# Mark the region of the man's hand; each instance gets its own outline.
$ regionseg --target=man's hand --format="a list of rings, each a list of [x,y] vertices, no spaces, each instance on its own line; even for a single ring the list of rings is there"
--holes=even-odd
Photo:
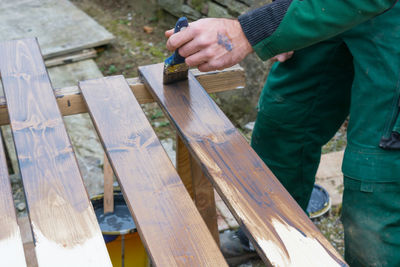
[[[282,63],[286,61],[292,57],[294,53],[294,51],[289,51],[291,52],[282,53],[275,56],[271,58],[271,61],[274,62],[278,61]]]
[[[169,38],[167,42],[167,49],[173,51],[179,48],[179,54],[184,57],[187,65],[192,66],[198,66],[200,71],[210,71],[223,69],[237,64],[253,51],[251,46],[243,32],[239,22],[237,20],[227,19],[206,18],[190,23],[189,27],[184,30],[174,34],[173,29],[165,32],[165,36]]]

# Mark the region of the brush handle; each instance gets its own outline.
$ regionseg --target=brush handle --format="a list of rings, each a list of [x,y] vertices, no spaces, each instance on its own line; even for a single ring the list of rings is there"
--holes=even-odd
[[[174,29],[174,33],[180,32],[179,31],[183,28],[185,28],[189,26],[188,21],[186,17],[183,17],[179,18],[176,24]],[[179,56],[178,49],[174,51],[172,62],[171,66],[172,65],[180,64],[185,62],[185,58],[180,55]]]

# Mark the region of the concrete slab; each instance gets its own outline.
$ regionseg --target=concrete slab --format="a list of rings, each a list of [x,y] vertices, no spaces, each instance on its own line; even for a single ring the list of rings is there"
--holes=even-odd
[[[341,170],[342,163],[343,159],[344,151],[334,152],[325,154],[321,156],[321,160],[316,176],[316,183],[320,185],[327,190],[331,198],[332,203],[333,207],[342,203],[343,189],[343,174]]]
[[[68,54],[72,52],[107,44],[115,37],[94,20],[67,0],[14,0],[12,1],[0,1],[0,41],[3,40],[17,39],[31,37],[37,37],[43,54],[45,58]]]
[[[214,193],[217,211],[217,218],[218,228],[220,232],[230,229],[236,229],[240,226],[239,225],[234,217],[217,192],[214,189]]]

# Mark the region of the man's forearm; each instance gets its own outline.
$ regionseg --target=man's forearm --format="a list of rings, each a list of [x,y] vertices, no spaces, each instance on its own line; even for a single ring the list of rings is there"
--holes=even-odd
[[[249,12],[239,17],[239,21],[246,36],[255,51],[261,59],[265,60],[283,52],[300,49],[336,35],[382,13],[393,6],[397,0],[344,0],[340,1],[324,0],[278,0],[270,4]]]

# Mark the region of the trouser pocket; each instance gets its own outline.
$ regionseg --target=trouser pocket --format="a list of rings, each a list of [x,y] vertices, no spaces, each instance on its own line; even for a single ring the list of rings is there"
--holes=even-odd
[[[400,97],[397,102],[397,104],[392,113],[392,115],[391,119],[387,122],[383,136],[381,138],[380,142],[379,147],[385,150],[400,150],[400,135],[399,130],[395,129],[395,125],[400,123],[399,121],[400,105]]]

